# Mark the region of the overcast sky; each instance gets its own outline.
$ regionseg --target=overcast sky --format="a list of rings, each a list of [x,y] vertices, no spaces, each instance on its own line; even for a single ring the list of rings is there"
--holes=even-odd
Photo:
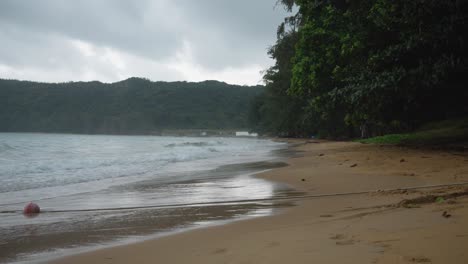
[[[286,15],[285,11],[280,7],[275,7],[276,0],[78,0],[0,0],[0,78],[53,82],[98,80],[105,82],[115,82],[132,76],[148,78],[154,80],[174,81],[178,80],[197,81],[213,79],[235,84],[258,84],[261,80],[261,71],[273,64],[266,54],[268,46],[274,43],[276,36],[276,28]]]

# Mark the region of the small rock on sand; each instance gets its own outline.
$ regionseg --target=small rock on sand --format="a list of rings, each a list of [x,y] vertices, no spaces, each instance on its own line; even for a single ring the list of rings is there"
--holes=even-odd
[[[351,168],[356,167],[357,167],[357,164],[354,164],[349,167],[353,167]]]

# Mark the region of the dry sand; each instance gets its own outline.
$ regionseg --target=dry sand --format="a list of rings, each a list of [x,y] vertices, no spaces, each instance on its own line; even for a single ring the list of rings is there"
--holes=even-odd
[[[389,146],[368,145],[340,142],[296,141],[298,150],[302,152],[302,156],[288,160],[290,166],[273,170],[258,176],[271,180],[285,182],[308,194],[320,194],[365,191],[374,191],[366,194],[300,199],[296,205],[277,215],[236,222],[226,225],[195,230],[141,243],[105,249],[60,259],[52,263],[250,263],[456,263],[468,263],[468,196],[464,195],[468,186],[450,187],[404,191],[376,191],[395,188],[461,182],[468,182],[468,156],[457,153],[415,150]],[[445,195],[445,199],[433,200]]]

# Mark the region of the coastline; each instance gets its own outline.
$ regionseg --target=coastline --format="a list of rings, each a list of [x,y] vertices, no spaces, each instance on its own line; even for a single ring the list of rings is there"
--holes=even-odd
[[[1,177],[3,189],[1,193],[0,254],[0,263],[30,263],[47,262],[53,259],[103,248],[143,241],[179,232],[262,215],[268,215],[276,210],[276,203],[266,198],[288,195],[289,189],[280,184],[251,176],[258,172],[285,165],[279,161],[285,159],[277,152],[287,144],[261,140],[221,138],[212,139],[190,138],[130,137],[111,138],[90,136],[74,137],[67,135],[19,135],[19,144],[12,134],[2,138],[6,148],[11,152],[1,153],[21,157],[21,143],[34,154],[35,146],[41,146],[45,140],[49,146],[60,146],[60,156],[56,161],[61,166],[45,161],[48,171],[43,173],[42,168],[18,166],[17,173],[27,178],[20,168],[28,168],[32,176],[35,171],[40,172],[38,180],[48,181],[57,175],[65,181],[82,176],[84,181],[76,184],[53,185],[14,192],[3,192],[9,189],[9,167],[13,170],[15,166],[2,166]],[[23,204],[30,200],[41,206],[41,214],[32,218],[24,217],[21,209]],[[79,154],[74,159],[69,157],[79,152],[80,148],[59,143],[65,138],[70,142],[87,142],[86,146],[99,146],[99,148],[86,148],[86,158],[82,160]],[[49,158],[54,159],[57,148],[46,149],[36,148],[42,155],[37,156],[41,162],[44,153],[50,153]],[[87,181],[86,173],[94,170],[98,181]],[[82,164],[93,165],[89,171],[71,170],[67,168],[88,168]],[[19,158],[17,164],[25,164],[25,159]],[[37,164],[36,159],[29,157],[30,163]],[[116,175],[120,177],[105,178],[109,175]],[[121,146],[116,153],[114,145]],[[76,161],[80,164],[72,163],[67,160]],[[79,150],[70,152],[64,150]],[[62,157],[68,157],[66,162]]]
[[[286,209],[280,214],[229,223],[225,225],[192,230],[153,240],[109,248],[58,259],[48,263],[152,263],[157,262],[168,263],[338,263],[467,263],[468,257],[464,245],[468,244],[468,226],[463,224],[468,221],[468,196],[462,194],[468,190],[468,186],[460,186],[394,191],[380,191],[385,189],[468,182],[468,157],[464,154],[437,151],[413,150],[391,146],[363,145],[358,143],[290,140],[289,143],[296,143],[294,149],[301,152],[301,156],[290,158],[287,166],[256,175],[261,178],[287,184],[308,195],[354,192],[368,192],[362,194],[318,197],[296,200],[297,205]],[[444,197],[435,202],[428,197]],[[458,193],[457,197],[449,196]]]
[[[261,161],[263,162],[243,163],[221,166],[213,170],[198,172],[205,177],[210,175],[236,181],[238,185],[243,185],[246,181],[261,189],[267,186],[271,186],[272,196],[241,200],[222,200],[208,202],[179,203],[132,207],[101,209],[82,209],[67,211],[60,211],[45,210],[38,217],[48,218],[55,217],[62,217],[58,225],[56,222],[38,224],[34,226],[30,225],[23,230],[13,226],[10,231],[18,234],[18,239],[8,239],[4,236],[0,243],[2,250],[0,263],[43,263],[62,257],[118,246],[150,240],[199,228],[222,225],[222,224],[271,214],[279,208],[289,206],[287,202],[277,201],[271,197],[284,198],[294,194],[290,189],[277,183],[255,178],[252,173],[263,171],[280,166],[285,166],[280,162]],[[191,185],[199,183],[200,179],[196,179],[175,184]],[[241,187],[218,187],[229,192]],[[1,211],[7,215],[15,215],[20,213],[15,211]],[[33,223],[38,218],[34,217],[26,222]],[[66,217],[75,219],[71,223]],[[210,184],[216,184],[216,181],[211,181]],[[264,182],[259,186],[259,180]],[[25,238],[25,233],[30,237]]]

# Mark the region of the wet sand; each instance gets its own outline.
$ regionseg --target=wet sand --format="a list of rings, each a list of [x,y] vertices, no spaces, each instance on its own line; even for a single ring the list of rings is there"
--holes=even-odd
[[[263,178],[288,184],[307,195],[350,193],[349,195],[336,195],[296,199],[296,206],[285,209],[279,214],[231,223],[226,225],[194,230],[158,239],[86,253],[60,259],[51,263],[468,263],[468,195],[468,185],[405,190],[391,190],[400,188],[468,182],[468,158],[467,154],[424,150],[413,150],[390,146],[368,145],[345,142],[292,141],[303,156],[289,159],[290,166],[280,168],[258,175]]]

